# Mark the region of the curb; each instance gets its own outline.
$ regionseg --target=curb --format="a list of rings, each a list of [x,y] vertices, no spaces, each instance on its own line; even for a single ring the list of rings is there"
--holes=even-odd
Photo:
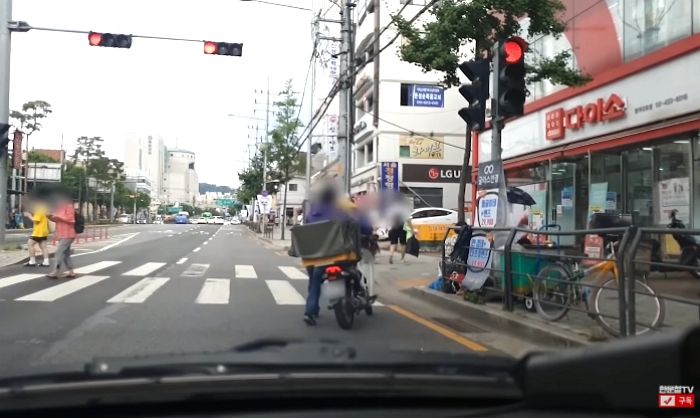
[[[430,303],[438,304],[442,307],[461,315],[467,316],[471,319],[487,324],[495,329],[517,335],[535,342],[564,347],[577,347],[586,346],[591,343],[584,337],[575,333],[557,329],[522,318],[518,318],[507,312],[487,306],[462,302],[440,292],[422,287],[414,287],[403,290],[407,293]]]

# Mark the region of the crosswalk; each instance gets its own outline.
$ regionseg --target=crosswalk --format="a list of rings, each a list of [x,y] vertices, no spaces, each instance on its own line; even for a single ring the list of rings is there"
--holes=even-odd
[[[225,305],[236,304],[252,297],[260,297],[261,288],[267,295],[267,302],[284,306],[305,305],[305,283],[300,281],[307,278],[306,273],[301,269],[294,266],[266,266],[260,274],[253,265],[234,265],[228,277],[208,277],[207,273],[211,266],[207,264],[192,264],[185,266],[180,274],[175,274],[170,270],[160,271],[168,264],[164,262],[147,262],[141,265],[122,268],[127,272],[113,273],[123,267],[121,261],[100,261],[74,269],[80,275],[74,279],[47,280],[44,274],[22,273],[0,278],[0,304],[14,302],[29,302],[42,303],[55,302],[99,287],[99,284],[109,284],[109,289],[114,289],[114,283],[124,283],[123,288],[109,291],[115,293],[105,298],[106,304],[142,304],[153,299],[156,295],[169,287],[189,283],[188,290],[193,282],[199,286],[197,293],[192,293],[193,303],[197,305]],[[33,282],[41,284],[43,288],[37,290],[35,286],[25,294],[12,294],[12,287],[22,287]]]

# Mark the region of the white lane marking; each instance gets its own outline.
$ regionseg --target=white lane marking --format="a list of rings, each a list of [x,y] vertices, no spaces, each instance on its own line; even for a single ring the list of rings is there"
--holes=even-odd
[[[68,281],[37,292],[26,295],[14,300],[21,301],[34,301],[51,302],[65,296],[69,295],[82,289],[97,283],[110,277],[111,276],[98,276],[86,275],[75,279],[71,279]]]
[[[305,305],[305,298],[292,286],[290,282],[283,280],[266,280],[265,282],[278,305]]]
[[[256,279],[257,275],[252,265],[235,265],[235,278],[246,279]]]
[[[173,235],[171,234],[166,237],[173,237]]]
[[[203,242],[203,245],[207,245],[209,243],[208,239],[207,241]]]
[[[195,252],[195,253],[201,250],[201,247],[198,247],[194,249],[193,252]]]
[[[196,300],[196,303],[201,304],[228,304],[230,295],[230,280],[228,279],[207,278]]]
[[[148,262],[125,273],[123,273],[123,276],[147,276],[162,267],[166,265],[166,263],[160,262]]]
[[[191,277],[202,277],[211,265],[209,264],[202,264],[192,263],[180,276]]]
[[[292,266],[279,266],[278,268],[289,278],[291,279],[298,280],[308,279],[308,275],[297,268]]]
[[[74,255],[75,257],[80,256],[102,252],[112,248],[121,244],[125,242],[139,234],[141,232],[137,232],[132,234],[121,240],[106,246],[96,250],[84,253]]]
[[[375,301],[373,304],[373,306],[381,307],[385,306],[384,304],[378,301]]]
[[[180,265],[185,263],[188,259],[187,257],[184,257],[180,259],[175,263],[179,265]]]
[[[45,276],[42,274],[28,274],[24,273],[26,274],[21,274],[10,276],[0,279],[0,288],[8,287],[9,286],[31,280]]]
[[[107,301],[109,303],[142,303],[169,280],[169,278],[159,277],[148,277],[143,279],[119,293]]]
[[[102,261],[81,267],[74,270],[76,274],[89,274],[121,263],[121,261]]]

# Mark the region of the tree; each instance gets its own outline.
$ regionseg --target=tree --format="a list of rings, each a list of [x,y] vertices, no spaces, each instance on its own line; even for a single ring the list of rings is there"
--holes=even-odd
[[[280,95],[284,98],[280,101],[275,102],[276,114],[275,128],[271,131],[271,141],[268,153],[269,158],[273,163],[270,177],[277,180],[285,186],[284,192],[282,213],[283,221],[286,216],[287,186],[288,181],[305,169],[305,161],[299,155],[301,140],[296,130],[304,125],[300,124],[297,100],[292,88],[292,81],[288,80]],[[284,239],[285,231],[283,224],[281,238]]]
[[[83,177],[78,198],[82,209],[82,203],[90,200],[90,192],[92,186],[92,195],[93,209],[92,218],[96,217],[95,210],[105,206],[107,202],[107,195],[103,190],[110,190],[124,179],[123,163],[117,160],[106,157],[105,153],[102,149],[102,144],[104,140],[100,137],[89,137],[83,136],[78,138],[75,152],[72,158],[72,164],[83,167]],[[119,191],[123,194],[129,192],[125,187]],[[122,207],[128,206],[122,201]],[[120,199],[115,196],[115,203]],[[81,194],[84,187],[85,195]],[[119,197],[119,192],[114,194]],[[103,191],[102,195],[98,191]]]
[[[40,100],[36,100],[23,103],[21,111],[12,110],[8,116],[13,120],[13,126],[25,135],[25,145],[28,156],[29,154],[29,140],[31,135],[37,131],[41,130],[42,126],[41,121],[47,117],[52,111],[51,106],[48,102]],[[28,166],[25,164],[25,172],[23,190],[27,192],[28,180]]]
[[[251,160],[249,167],[238,173],[238,177],[241,185],[237,193],[237,200],[245,204],[249,204],[251,200],[257,196],[263,188],[263,157],[257,153]]]
[[[442,82],[447,88],[461,84],[457,75],[457,66],[466,58],[460,53],[464,46],[473,44],[473,56],[481,57],[499,41],[515,36],[524,34],[522,19],[529,17],[527,34],[530,38],[550,35],[560,37],[566,26],[560,17],[565,8],[560,0],[443,0],[438,2],[434,1],[430,11],[434,19],[417,26],[400,16],[393,16],[393,20],[404,41],[398,52],[403,60],[420,66],[424,72],[437,71],[443,74]],[[564,50],[552,57],[546,57],[536,54],[528,54],[526,66],[529,83],[548,80],[555,84],[570,86],[580,86],[591,80],[590,76],[582,73],[571,65],[571,51]],[[459,223],[464,224],[464,197],[467,180],[471,175],[466,170],[462,170],[458,198]],[[463,167],[468,165],[471,152],[470,132],[468,128]]]

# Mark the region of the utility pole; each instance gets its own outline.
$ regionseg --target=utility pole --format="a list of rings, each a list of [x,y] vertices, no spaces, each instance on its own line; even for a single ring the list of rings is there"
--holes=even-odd
[[[265,122],[265,132],[263,146],[263,190],[266,190],[267,176],[267,151],[269,128],[269,114],[270,98],[270,94],[269,75],[267,81],[266,115]]]
[[[8,23],[12,18],[12,0],[0,0],[0,73],[2,73],[0,81],[0,124],[8,124],[9,120],[9,100],[10,68],[11,46],[11,33],[8,27]],[[7,181],[8,149],[6,144],[0,151],[0,242],[4,245],[5,241],[7,210]]]
[[[347,85],[347,110],[348,114],[347,119],[347,133],[346,138],[347,144],[346,149],[347,153],[345,157],[346,175],[346,182],[345,186],[346,192],[350,197],[352,178],[352,148],[354,141],[355,110],[354,89],[355,72],[354,49],[354,34],[352,18],[352,10],[355,5],[352,1],[346,0],[345,11],[345,22],[347,33],[347,75],[346,79]]]
[[[354,73],[355,69],[354,58],[353,26],[352,19],[352,9],[354,5],[350,0],[346,0],[345,7],[341,13],[342,21],[341,37],[342,41],[340,66],[341,88],[339,93],[340,109],[340,126],[338,127],[339,161],[343,168],[342,179],[343,190],[350,195],[352,172],[352,142],[354,123],[354,99],[353,95]]]
[[[305,175],[306,178],[305,193],[306,200],[310,198],[312,167],[311,168],[312,159],[311,155],[313,138],[313,119],[315,99],[314,95],[315,85],[316,55],[316,48],[311,52],[314,54],[311,58],[312,62],[311,67],[310,106],[310,122],[307,149]],[[318,21],[317,19],[312,22],[313,29],[313,41],[314,45],[318,45]]]

